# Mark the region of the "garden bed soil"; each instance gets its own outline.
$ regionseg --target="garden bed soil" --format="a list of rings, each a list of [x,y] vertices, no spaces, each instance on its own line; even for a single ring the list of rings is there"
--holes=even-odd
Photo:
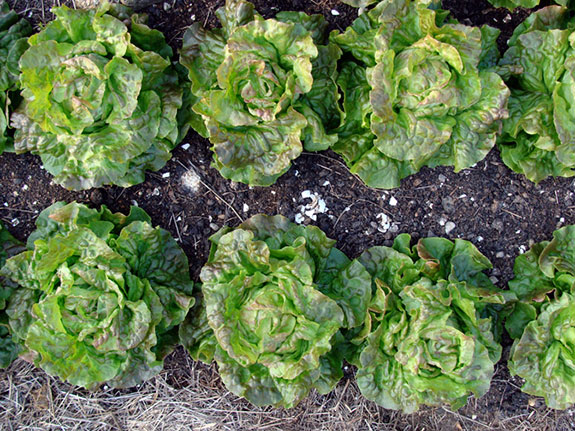
[[[73,193],[53,184],[37,156],[6,154],[0,155],[0,218],[16,237],[23,240],[32,232],[38,211],[59,200],[75,200],[95,206],[105,204],[114,211],[128,212],[130,205],[138,205],[150,214],[154,223],[170,231],[189,255],[191,272],[196,280],[209,251],[208,237],[224,225],[234,226],[256,213],[282,214],[293,220],[297,217],[322,228],[352,258],[372,245],[390,245],[397,233],[408,232],[416,239],[432,235],[471,240],[492,262],[495,268],[490,275],[502,288],[513,275],[513,260],[533,243],[550,238],[557,227],[575,223],[575,181],[571,179],[550,179],[536,185],[509,170],[501,161],[496,149],[475,166],[454,175],[452,168],[425,169],[403,181],[400,189],[385,191],[368,188],[348,171],[339,156],[332,152],[304,153],[273,187],[250,187],[225,180],[210,165],[209,142],[191,131],[163,170],[147,174],[145,183],[127,189],[109,187]],[[504,352],[489,392],[456,412],[443,408],[426,408],[411,416],[385,410],[362,398],[352,378],[352,368],[334,392],[324,397],[314,394],[295,409],[258,409],[228,393],[219,381],[215,368],[194,363],[181,348],[168,357],[163,375],[135,390],[88,393],[57,381],[19,360],[0,375],[0,428],[5,429],[171,429],[270,429],[295,430],[319,429],[366,430],[401,429],[420,430],[525,429],[575,429],[574,411],[559,412],[547,409],[543,401],[520,392],[521,379],[511,378],[505,365],[511,342],[504,338]],[[151,26],[164,31],[170,44],[177,50],[186,27],[195,21],[216,25],[214,11],[225,2],[204,0],[189,1],[171,0],[147,8]],[[461,22],[471,25],[487,24],[501,28],[500,49],[515,27],[530,11],[495,9],[483,0],[444,0],[444,5]],[[300,10],[310,13],[323,13],[333,29],[342,29],[354,19],[357,11],[334,0],[305,1],[301,0],[254,1],[260,14],[271,18],[278,10]],[[37,24],[50,19],[48,3],[25,1],[8,1],[14,8]],[[315,214],[325,202],[325,212]]]

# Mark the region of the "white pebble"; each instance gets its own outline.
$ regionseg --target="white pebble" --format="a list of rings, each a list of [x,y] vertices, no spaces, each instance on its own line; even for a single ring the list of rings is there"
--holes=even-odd
[[[249,207],[248,204],[244,203],[243,206],[243,212],[246,213],[249,211]]]
[[[188,143],[186,143],[182,145],[182,149],[184,150],[188,150],[190,148],[190,144]]]
[[[334,16],[339,16],[340,14],[337,10],[333,9],[332,8],[331,13]]]
[[[393,195],[389,200],[389,205],[392,206],[396,206],[398,202],[396,198]]]
[[[454,222],[448,221],[445,225],[445,233],[448,234],[454,230],[456,226]]]
[[[162,174],[162,178],[168,178],[170,177],[170,173],[168,172]]]

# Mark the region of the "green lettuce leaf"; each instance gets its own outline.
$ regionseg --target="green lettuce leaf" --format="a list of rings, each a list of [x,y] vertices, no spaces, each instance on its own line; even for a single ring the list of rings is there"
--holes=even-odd
[[[332,148],[343,156],[351,171],[359,176],[369,187],[392,188],[399,186],[400,180],[418,171],[424,166],[453,165],[456,172],[473,165],[484,158],[494,145],[503,119],[507,118],[507,103],[509,91],[500,77],[490,70],[498,54],[496,46],[497,30],[469,27],[444,21],[448,14],[440,9],[439,1],[384,0],[363,14],[343,33],[333,32],[330,39],[352,58],[341,63],[338,83],[344,98],[345,121],[337,130],[340,139]],[[363,7],[372,2],[361,2]]]
[[[143,16],[129,14],[127,10],[114,8],[105,2],[96,10],[74,10],[62,7],[52,9],[57,18],[28,40],[30,46],[20,59],[23,104],[12,116],[12,123],[16,129],[15,148],[18,153],[29,152],[40,155],[44,166],[54,177],[55,182],[67,188],[77,190],[111,184],[127,187],[144,181],[145,170],[157,170],[165,165],[180,136],[177,114],[182,105],[183,90],[177,74],[170,61],[172,53],[161,33],[146,26]]]
[[[403,234],[396,238],[393,247],[371,247],[358,258],[372,276],[372,297],[363,326],[345,335],[357,349],[348,360],[358,366],[357,381],[363,395],[386,408],[401,410],[406,413],[416,412],[421,404],[438,405],[448,403],[454,409],[463,406],[471,392],[479,397],[488,391],[495,364],[500,359],[501,347],[497,341],[497,323],[490,315],[507,301],[505,295],[494,286],[484,272],[492,264],[470,242],[457,239],[453,242],[442,238],[426,238],[419,241],[413,248],[409,249],[410,235]]]
[[[37,221],[37,229],[30,237],[27,250],[9,259],[0,273],[18,286],[9,298],[6,313],[15,339],[21,347],[21,354],[51,375],[92,390],[103,384],[118,388],[134,386],[161,372],[164,357],[176,346],[178,327],[194,302],[187,257],[166,230],[152,227],[145,212],[134,206],[128,216],[112,213],[104,206],[98,211],[77,203],[65,204],[61,201],[43,211]]]
[[[342,354],[339,348],[342,328],[350,329],[362,324],[366,312],[370,294],[370,278],[363,266],[356,261],[350,261],[318,227],[295,225],[283,217],[256,215],[234,229],[226,227],[211,237],[212,246],[207,264],[202,269],[200,277],[202,281],[202,305],[195,308],[180,329],[181,340],[194,358],[206,361],[216,360],[222,379],[229,390],[257,405],[294,406],[314,388],[323,394],[331,391],[342,376]]]

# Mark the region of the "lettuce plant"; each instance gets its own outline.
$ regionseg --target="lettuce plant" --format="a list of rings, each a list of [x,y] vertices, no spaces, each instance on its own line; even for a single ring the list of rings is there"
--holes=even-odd
[[[373,247],[364,252],[358,260],[365,266],[372,277],[372,297],[363,327],[358,331],[349,331],[347,337],[357,348],[356,353],[347,359],[358,367],[356,378],[362,394],[386,408],[401,410],[406,413],[415,412],[421,404],[431,405],[450,404],[454,409],[463,406],[471,393],[479,397],[488,391],[495,364],[500,359],[501,347],[496,340],[497,326],[490,308],[492,304],[504,304],[505,296],[495,288],[483,271],[492,267],[490,263],[470,242],[458,239],[454,242],[441,238],[423,238],[410,250],[410,235],[402,233],[396,239],[392,247]]]
[[[103,384],[119,388],[137,385],[161,371],[164,357],[177,344],[177,327],[184,319],[193,301],[187,257],[167,231],[152,227],[149,216],[141,209],[133,206],[128,216],[111,212],[104,206],[98,211],[77,203],[56,203],[42,212],[36,221],[37,230],[29,237],[27,250],[7,260],[1,274],[18,284],[11,296],[6,310],[14,337],[22,347],[21,355],[52,375],[85,388],[94,389]]]
[[[504,7],[512,10],[518,7],[531,8],[538,6],[541,0],[488,0],[491,4],[497,7]],[[570,0],[556,0],[553,2],[564,6],[568,6]]]
[[[507,117],[507,102],[509,91],[500,77],[488,69],[495,64],[497,56],[496,39],[499,31],[488,27],[476,28],[445,21],[448,13],[440,9],[440,0],[384,0],[362,15],[343,33],[334,32],[330,38],[351,56],[341,62],[338,82],[344,97],[345,122],[338,130],[339,140],[332,148],[341,154],[353,173],[358,175],[367,185],[379,188],[398,188],[401,179],[414,173],[424,166],[452,165],[457,172],[482,160],[494,145],[502,120]]]
[[[44,167],[54,176],[55,182],[67,188],[77,190],[111,184],[127,187],[144,181],[145,170],[157,170],[164,166],[178,140],[177,113],[182,104],[182,89],[171,61],[172,52],[161,33],[145,25],[145,17],[141,15],[130,15],[130,11],[123,7],[102,2],[97,10],[72,10],[66,7],[53,8],[56,20],[51,22],[39,33],[29,38],[30,47],[20,59],[22,94],[25,100],[18,111],[12,115],[12,123],[17,129],[15,136],[15,149],[19,154],[28,151],[41,156]]]
[[[212,245],[208,261],[201,272],[203,304],[195,309],[180,330],[181,341],[195,358],[207,362],[215,358],[222,379],[229,390],[257,405],[294,406],[314,388],[323,394],[331,391],[342,376],[342,355],[338,346],[342,338],[340,329],[357,327],[362,324],[370,297],[370,278],[364,267],[356,261],[351,262],[343,253],[333,247],[335,242],[329,238],[317,227],[297,225],[280,216],[256,215],[234,229],[225,227],[210,238]]]
[[[572,107],[575,94],[575,35],[573,22],[569,20],[567,9],[559,6],[550,6],[534,13],[516,29],[509,42],[509,47],[501,61],[501,73],[506,79],[511,90],[509,105],[510,117],[504,125],[504,133],[501,137],[499,146],[504,163],[517,173],[522,173],[531,181],[538,182],[550,176],[559,176],[570,177],[575,175],[575,112]]]
[[[339,125],[341,114],[337,105],[338,94],[335,82],[336,63],[341,53],[337,47],[327,44],[325,19],[318,15],[310,16],[295,12],[282,12],[274,19],[265,20],[255,12],[252,4],[243,0],[227,0],[225,6],[216,12],[223,28],[206,30],[198,23],[192,25],[184,35],[180,61],[189,71],[193,95],[198,99],[191,109],[202,118],[191,125],[205,137],[209,137],[214,154],[213,166],[226,178],[247,184],[265,186],[272,184],[289,169],[292,160],[301,155],[303,138],[308,150],[325,149],[338,138],[325,131]]]
[[[528,252],[517,257],[514,266],[515,278],[509,282],[509,288],[519,299],[512,304],[512,310],[506,321],[506,327],[514,342],[510,354],[508,366],[512,375],[518,375],[525,380],[522,390],[530,394],[544,397],[548,406],[557,409],[565,409],[575,404],[575,252],[573,245],[575,241],[575,226],[566,226],[554,232],[552,241],[546,241],[533,245]]]
[[[16,358],[19,350],[17,345],[12,339],[11,333],[8,322],[8,317],[6,313],[6,308],[7,302],[11,295],[15,287],[10,281],[0,276],[0,368],[6,368]],[[2,268],[7,258],[20,252],[23,247],[4,227],[0,221],[0,268]]]
[[[26,20],[21,20],[15,12],[9,9],[8,4],[4,0],[0,0],[0,155],[7,147],[11,149],[12,143],[12,138],[7,133],[9,114],[12,110],[14,101],[18,98],[14,91],[17,89],[19,72],[18,67],[18,60],[27,46],[25,37],[31,33],[31,27]]]

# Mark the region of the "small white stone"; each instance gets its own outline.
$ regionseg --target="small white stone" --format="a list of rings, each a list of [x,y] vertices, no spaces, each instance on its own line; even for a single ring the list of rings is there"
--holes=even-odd
[[[448,221],[445,225],[445,233],[448,234],[454,230],[456,226],[454,222]]]
[[[219,226],[218,225],[214,223],[210,223],[210,225],[209,225],[211,229],[215,231],[219,230]]]
[[[445,226],[445,225],[447,221],[446,219],[442,217],[443,218],[440,218],[439,222],[438,222],[440,226]]]
[[[139,206],[137,201],[136,200],[132,200],[131,203],[131,205],[138,207]]]
[[[479,236],[476,238],[477,242],[481,242],[485,239],[481,236]]]
[[[527,249],[525,245],[520,245],[519,248],[519,252],[520,254],[524,254],[527,250]]]
[[[158,196],[160,195],[160,191],[159,188],[154,188],[153,193],[152,191],[152,196]]]
[[[298,224],[302,224],[304,220],[304,218],[303,214],[299,213],[297,213],[294,218],[294,222]]]
[[[186,143],[182,145],[182,149],[184,150],[188,150],[190,148],[190,144],[188,143]]]
[[[13,218],[11,221],[12,226],[16,226],[20,224],[20,222],[18,218]]]
[[[190,191],[194,193],[198,192],[201,184],[201,180],[198,174],[191,168],[182,175],[180,180],[183,187]]]
[[[438,177],[439,182],[443,183],[448,179],[442,174],[440,174]]]
[[[22,188],[23,191],[27,191],[29,188],[30,187],[26,184],[24,184]]]
[[[333,16],[338,16],[340,15],[339,11],[335,10],[337,9],[333,9],[332,8],[331,13]]]
[[[389,198],[389,205],[392,206],[396,206],[398,202],[396,198],[394,196],[391,196],[390,200]]]
[[[170,177],[170,173],[168,172],[162,174],[162,178],[168,178]]]
[[[245,203],[243,205],[243,212],[246,213],[249,211],[249,205]]]
[[[565,222],[565,218],[563,217],[562,216],[559,220],[560,223],[564,223]]]
[[[496,258],[504,258],[505,254],[504,252],[500,251],[496,253]]]
[[[330,185],[330,183],[327,179],[322,185],[323,187],[327,187],[326,186]]]

